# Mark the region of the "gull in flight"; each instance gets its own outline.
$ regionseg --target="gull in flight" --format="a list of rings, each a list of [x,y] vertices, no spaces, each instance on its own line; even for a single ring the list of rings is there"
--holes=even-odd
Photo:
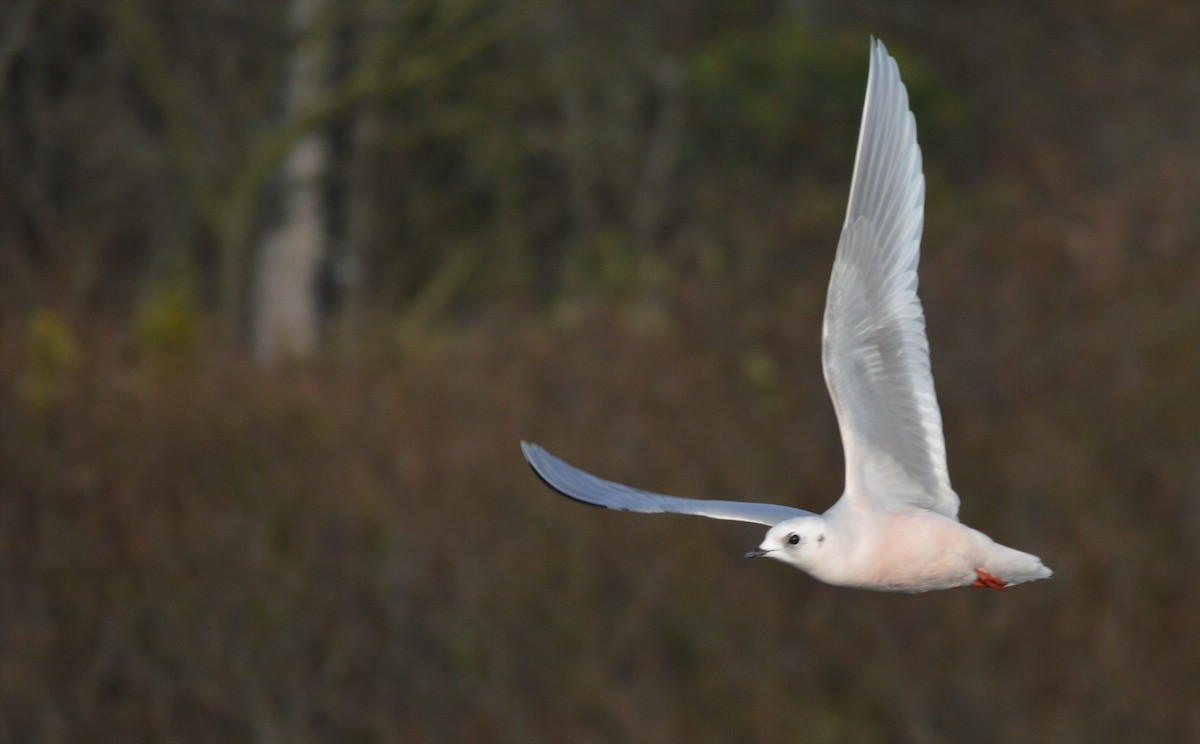
[[[845,458],[845,483],[843,496],[822,515],[783,505],[679,498],[644,491],[599,478],[574,467],[534,444],[522,442],[524,456],[537,475],[554,490],[581,502],[621,511],[685,514],[768,525],[766,536],[746,557],[769,557],[797,567],[828,584],[884,591],[917,592],[966,586],[1004,590],[1010,586],[1052,576],[1037,556],[1004,546],[958,521],[959,499],[949,482],[940,412],[934,389],[922,306],[917,294],[919,245],[923,225],[924,179],[914,120],[896,63],[882,43],[872,38],[868,82],[847,213],[837,249],[825,309],[822,342],[824,376],[837,414]]]

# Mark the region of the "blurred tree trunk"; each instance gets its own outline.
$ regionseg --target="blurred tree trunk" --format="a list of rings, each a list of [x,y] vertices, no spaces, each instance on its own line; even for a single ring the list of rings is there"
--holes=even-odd
[[[383,115],[375,102],[369,101],[358,107],[348,125],[347,149],[342,165],[344,188],[344,227],[340,236],[335,265],[331,269],[338,294],[335,344],[342,353],[353,350],[358,344],[365,312],[366,286],[363,267],[372,254],[379,231],[379,212],[373,196],[379,142],[385,129]],[[356,19],[350,30],[350,35],[339,47],[339,56],[354,59],[376,59],[386,53],[390,41],[382,30],[399,25],[400,4],[375,2],[366,4],[363,17]]]
[[[259,364],[271,365],[285,358],[310,356],[318,347],[320,320],[317,301],[317,271],[327,250],[327,218],[321,185],[329,164],[328,145],[322,128],[314,128],[297,140],[282,165],[281,187],[281,219],[262,236],[258,252],[259,262],[251,309],[254,353]],[[324,93],[330,34],[321,32],[326,0],[294,0],[292,7],[293,28],[298,40],[292,59],[285,104],[286,117],[293,118],[310,108]]]
[[[578,46],[578,24],[571,8],[562,7],[554,14],[547,13],[543,17],[545,39],[552,61],[549,68],[556,91],[561,119],[561,148],[569,196],[571,228],[563,264],[569,271],[586,265],[586,256],[600,222],[599,207],[596,200],[597,176],[594,127],[597,117],[586,101],[586,74],[589,66]],[[572,276],[567,282],[579,281],[580,277]]]
[[[670,183],[682,157],[685,121],[684,104],[684,71],[681,63],[668,55],[659,60],[654,72],[653,79],[658,106],[648,134],[645,151],[641,158],[642,168],[638,175],[630,219],[631,242],[636,255],[646,255],[652,251],[667,214],[671,193]]]

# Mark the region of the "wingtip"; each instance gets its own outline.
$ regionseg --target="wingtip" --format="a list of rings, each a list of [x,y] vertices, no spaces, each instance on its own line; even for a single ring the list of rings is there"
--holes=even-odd
[[[878,66],[882,69],[889,67],[896,67],[895,76],[899,78],[898,64],[886,45],[881,39],[872,35],[870,46],[870,67],[874,68]]]
[[[536,460],[539,459],[539,454],[545,455],[545,450],[533,443],[521,439],[520,444],[523,457],[530,468],[545,482],[545,477],[543,476]]]
[[[552,489],[561,493],[561,490],[552,484],[539,466],[537,460],[539,454],[545,454],[545,450],[533,443],[521,440],[520,444],[523,456],[530,468],[541,481]]]
[[[620,511],[625,511],[618,507],[609,506],[582,498],[556,482],[552,474],[555,461],[560,465],[566,465],[538,445],[522,440],[520,443],[525,460],[534,474],[542,483],[553,491],[573,501],[596,508],[605,508]]]

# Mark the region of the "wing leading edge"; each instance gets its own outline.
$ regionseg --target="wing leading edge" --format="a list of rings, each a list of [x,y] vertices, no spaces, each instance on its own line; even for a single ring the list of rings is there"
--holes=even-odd
[[[812,514],[801,509],[771,504],[681,498],[644,491],[603,479],[574,467],[535,444],[522,442],[521,447],[526,460],[541,480],[554,490],[572,499],[588,504],[620,511],[647,513],[674,513],[761,524],[771,526],[787,519]]]

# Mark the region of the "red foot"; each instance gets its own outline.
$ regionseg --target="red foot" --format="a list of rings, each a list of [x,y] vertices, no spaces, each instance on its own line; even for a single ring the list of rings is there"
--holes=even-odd
[[[973,587],[980,588],[988,588],[999,591],[1006,591],[1007,582],[997,577],[992,575],[982,568],[976,568],[975,571],[978,577],[972,584]]]

